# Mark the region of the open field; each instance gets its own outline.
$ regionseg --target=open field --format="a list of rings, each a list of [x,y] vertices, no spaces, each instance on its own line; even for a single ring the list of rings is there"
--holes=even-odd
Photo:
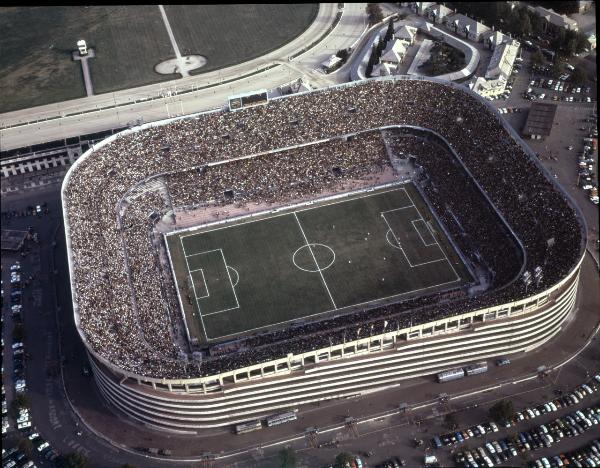
[[[414,188],[408,184],[289,210],[258,218],[172,234],[167,238],[178,287],[183,302],[190,335],[202,341],[218,339],[284,323],[327,314],[338,314],[354,307],[368,307],[371,303],[388,301],[451,288],[471,280],[470,276]]]
[[[207,57],[207,65],[190,73],[194,75],[229,66],[264,55],[292,40],[306,30],[318,12],[318,4],[249,4],[245,5],[188,5],[184,6],[172,5],[165,6],[166,12],[182,55],[197,54]]]
[[[95,95],[179,78],[180,74],[160,75],[154,71],[154,65],[168,59],[175,58],[175,54],[157,6],[129,6],[95,6],[13,7],[0,9],[0,68],[3,72],[0,78],[0,113],[83,97],[85,92],[80,63],[72,60],[71,53],[79,39],[86,39],[88,46],[96,49],[96,57],[89,61]],[[167,6],[166,10],[181,52],[194,51],[208,58],[208,64],[195,72],[200,73],[242,62],[261,55],[288,42],[305,30],[316,16],[318,5],[288,5]]]

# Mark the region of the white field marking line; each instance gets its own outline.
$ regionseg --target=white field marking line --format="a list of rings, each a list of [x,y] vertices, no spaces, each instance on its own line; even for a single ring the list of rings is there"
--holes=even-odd
[[[384,214],[382,212],[381,216],[384,220],[397,243],[399,248],[402,252],[411,268],[415,268],[421,266],[433,263],[444,261],[448,261],[447,258],[442,258],[416,264],[413,265],[406,254],[404,250],[401,246],[401,244],[392,229]],[[387,239],[387,233],[386,235],[386,241]]]
[[[386,213],[398,211],[406,209],[413,207],[414,207],[414,204],[412,204],[410,205],[394,209],[383,211],[379,213],[384,214]]]
[[[398,190],[406,190],[404,187],[410,182],[404,181],[393,182],[343,193],[321,198],[315,200],[299,202],[281,206],[277,208],[263,210],[249,214],[227,218],[222,220],[203,223],[196,225],[178,229],[164,234],[168,237],[177,235],[179,237],[186,237],[194,234],[182,235],[187,232],[197,232],[208,227],[233,223],[240,224],[247,220],[257,218],[266,219],[266,217],[275,217],[274,213],[291,213],[294,209],[313,205],[317,202],[321,206],[331,205],[334,201],[346,200],[347,201],[366,197],[369,193],[372,196]],[[210,165],[216,165],[240,159],[247,159],[254,156],[246,156],[216,163],[207,163]]]
[[[222,251],[222,249],[219,249],[219,250],[221,254],[226,271],[233,291],[237,306],[236,308],[240,308],[239,303],[233,282],[231,279],[231,277],[227,264],[226,260]]]
[[[410,268],[413,268],[413,266],[401,245],[401,244],[398,239],[391,227],[384,214],[382,213],[381,212],[381,217],[383,218],[385,222],[388,227],[389,233],[390,231],[397,245],[397,248],[400,249],[404,256]],[[387,233],[386,235],[386,241],[387,239]]]
[[[432,236],[435,242],[431,243],[427,243],[422,236],[420,232],[415,223],[419,221],[420,221],[427,226],[427,223],[422,219],[411,220],[413,227],[419,236],[425,246],[429,246],[438,245],[437,240],[436,242],[435,238],[432,233],[428,230]]]
[[[433,285],[408,291],[363,302],[349,305],[339,309],[332,309],[300,317],[260,327],[257,327],[228,335],[223,335],[216,337],[210,337],[211,340],[220,339],[227,336],[237,335],[253,331],[296,321],[300,319],[304,319],[332,312],[370,304],[375,302],[384,301],[391,298],[398,297],[411,294],[416,292],[447,285],[460,281],[460,278],[454,280]]]
[[[390,241],[389,236],[390,232],[393,235],[392,231],[389,228],[388,231],[386,233],[386,240],[391,247],[401,250],[403,249],[398,245],[395,245]]]
[[[227,266],[227,268],[233,270],[235,273],[237,277],[236,281],[234,285],[235,288],[239,282],[240,276],[238,271],[234,268],[230,266]]]
[[[308,245],[304,245],[300,247],[293,253],[292,257],[292,261],[293,263],[299,270],[311,273],[315,273],[319,270],[315,271],[309,270],[301,267],[296,263],[295,258],[296,254],[302,249],[306,247]],[[326,248],[333,254],[333,258],[332,260],[328,265],[320,270],[324,271],[332,266],[335,261],[336,256],[334,251],[332,248],[327,245],[319,243],[313,243],[312,245],[318,246],[316,245],[318,245],[322,246]]]
[[[296,212],[294,212],[294,216],[302,234],[312,256],[315,262],[315,265],[320,275],[324,285],[326,289],[330,299],[335,309],[337,310],[337,307],[333,298],[326,282],[323,274],[320,268],[310,244],[307,238],[299,220],[297,216]]]
[[[176,41],[172,30],[165,11],[163,5],[158,5],[162,18],[164,24],[167,30],[168,35],[176,56],[180,74],[184,77],[189,76],[182,56]]]
[[[454,267],[448,258],[443,248],[438,243],[438,247],[444,256],[451,268],[455,275],[457,279],[460,279],[460,277],[457,273]],[[423,216],[421,214],[415,204],[415,208],[420,218],[424,220]],[[408,193],[407,194],[407,195],[413,204],[414,204],[414,202]]]
[[[222,249],[214,249],[212,250],[211,250],[200,252],[194,254],[186,255],[186,260],[188,257],[199,256],[197,255],[202,255],[214,252],[221,250]]]
[[[201,272],[204,284],[204,288],[206,292],[206,295],[198,297],[197,295],[196,298],[196,299],[200,299],[205,298],[210,296],[204,273],[204,271],[201,267],[200,269],[192,271],[190,271],[190,277],[192,280],[193,281],[192,273],[198,271],[198,270]]]
[[[338,200],[328,203],[317,204],[316,206],[312,206],[308,208],[301,209],[270,216],[266,213],[266,217],[228,225],[229,226],[222,226],[217,228],[180,236],[181,240],[186,237],[195,236],[211,232],[227,229],[238,226],[250,224],[257,222],[266,221],[280,217],[293,215],[294,213],[308,211],[320,208],[322,207],[335,205],[349,202],[365,198],[378,196],[392,192],[404,191],[408,197],[407,189],[402,187],[374,193],[368,193],[364,195],[342,200]],[[188,229],[194,229],[193,227]],[[175,233],[171,234],[175,236]]]
[[[231,277],[229,272],[229,268],[233,268],[228,266],[225,259],[222,249],[215,249],[210,251],[204,252],[205,253],[210,252],[214,252],[219,251],[223,259],[223,263],[227,272],[228,277],[233,291],[236,302],[236,306],[207,313],[201,314],[204,316],[208,316],[225,312],[233,310],[239,309],[240,307],[239,303]],[[238,281],[239,279],[239,272],[238,274]]]
[[[192,279],[192,286],[192,287],[194,291],[195,301],[196,299],[197,308],[201,323],[202,323],[203,330],[208,341],[208,339],[209,339],[207,330],[203,321],[202,313],[200,308],[198,299],[194,284]],[[191,274],[189,273],[190,269],[182,238],[180,238],[180,240],[186,263],[186,264],[190,278],[191,280]]]
[[[239,306],[235,307],[233,307],[216,311],[204,314],[204,316],[209,316],[222,313],[233,310],[238,310],[239,308]]]

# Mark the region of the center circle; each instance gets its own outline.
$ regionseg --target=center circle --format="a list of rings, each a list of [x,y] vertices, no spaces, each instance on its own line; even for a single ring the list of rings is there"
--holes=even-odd
[[[294,252],[292,260],[295,266],[299,269],[307,272],[316,273],[327,269],[335,262],[335,252],[327,245],[316,243],[311,243],[302,246]]]

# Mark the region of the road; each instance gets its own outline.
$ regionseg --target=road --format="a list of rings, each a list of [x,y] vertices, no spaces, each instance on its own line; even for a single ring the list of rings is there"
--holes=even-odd
[[[337,3],[321,4],[316,20],[302,35],[279,49],[259,58],[217,71],[157,84],[12,112],[0,115],[0,146],[5,150],[122,126],[140,119],[147,122],[219,108],[226,105],[228,96],[258,89],[272,89],[305,76],[319,86],[341,82],[342,78],[335,74],[330,77],[317,70],[320,64],[339,49],[351,46],[366,28],[365,3],[346,3],[340,23],[318,44],[305,53],[293,59],[289,66],[282,66],[280,62],[288,62],[288,58],[326,33],[337,12]],[[185,94],[175,94],[187,89],[196,91]],[[147,101],[143,100],[160,96],[166,97]],[[265,71],[257,72],[269,66],[275,67]],[[110,109],[98,110],[108,106],[114,106]]]
[[[43,436],[62,452],[80,450],[90,458],[90,466],[117,467],[129,462],[137,466],[174,466],[115,448],[90,432],[74,413],[65,395],[61,377],[47,374],[59,359],[59,342],[62,353],[64,374],[69,395],[77,410],[86,420],[116,441],[131,446],[177,447],[184,456],[197,456],[204,450],[232,449],[247,439],[249,445],[301,433],[305,427],[316,424],[322,427],[338,424],[347,415],[366,418],[396,408],[400,402],[414,403],[434,398],[440,391],[452,394],[466,391],[465,382],[452,382],[439,387],[429,379],[416,379],[391,390],[349,401],[337,402],[306,408],[297,424],[242,439],[220,435],[212,438],[178,438],[149,430],[121,417],[105,406],[92,380],[81,375],[81,367],[86,361],[85,352],[73,325],[59,202],[59,184],[2,198],[2,210],[17,209],[46,200],[51,212],[41,218],[13,218],[8,227],[23,228],[32,225],[41,237],[39,248],[23,261],[24,267],[39,272],[36,280],[26,293],[24,318],[28,335],[25,342],[32,357],[26,370],[34,423]],[[410,448],[409,440],[419,434],[423,437],[442,431],[442,415],[447,411],[458,411],[461,425],[482,421],[491,402],[509,395],[518,407],[539,401],[556,388],[565,388],[584,380],[586,372],[599,370],[600,344],[597,338],[584,352],[547,381],[529,381],[451,401],[449,406],[428,406],[410,416],[396,414],[360,425],[358,440],[347,430],[333,430],[319,436],[320,443],[335,438],[341,441],[339,449],[309,449],[304,437],[294,444],[301,466],[318,466],[331,461],[338,451],[376,450],[373,464],[393,455],[400,455],[415,464],[422,460],[423,450]],[[565,331],[541,349],[514,360],[510,368],[498,369],[469,382],[472,390],[531,372],[540,364],[548,364],[572,354],[584,343],[599,318],[600,303],[597,270],[588,257],[583,265],[579,310]],[[44,140],[58,138],[63,133],[53,133],[52,125],[69,134],[85,133],[124,123],[141,108],[146,122],[152,114],[160,118],[205,106],[221,107],[226,96],[243,90],[267,87],[259,74],[237,85],[234,91],[223,85],[187,95],[163,98],[155,109],[148,103],[135,104],[133,110],[100,112],[87,123],[70,118],[59,119],[39,133],[34,126],[19,127],[24,133],[9,137],[32,145],[41,134]],[[559,182],[568,187],[581,205],[590,226],[597,226],[598,212],[579,189],[572,189],[574,173],[572,153],[560,148],[574,134],[577,119],[589,112],[589,105],[560,103],[555,141],[530,143],[541,153],[550,149],[558,154],[558,162],[548,159],[541,160],[550,168],[556,168]],[[288,63],[282,57],[273,59],[273,63],[286,65],[276,68],[279,78],[297,76],[303,73],[323,85],[328,81],[344,80],[343,74],[322,77],[313,70],[329,55],[346,43],[353,43],[364,28],[360,23],[364,6],[354,8],[347,5],[343,20],[351,23],[332,33],[331,40],[315,48],[315,52]],[[281,445],[266,449],[252,450],[230,460],[240,466],[275,466],[277,452]],[[527,77],[523,71],[508,102],[494,102],[499,107],[528,105],[517,96]],[[504,114],[505,118],[519,131],[525,114]],[[5,268],[14,258],[2,255]],[[416,418],[428,421],[419,427],[414,424]],[[9,324],[5,323],[5,342],[10,330]],[[571,442],[584,444],[584,437]],[[345,36],[346,26],[354,35]],[[51,244],[56,232],[57,245]],[[351,10],[357,15],[351,22]],[[77,131],[67,128],[72,123]]]
[[[68,393],[78,412],[90,425],[118,443],[130,447],[161,447],[175,449],[185,458],[197,457],[206,450],[216,452],[261,444],[266,445],[272,440],[292,437],[312,425],[322,428],[338,424],[348,415],[365,419],[396,410],[401,402],[413,404],[434,399],[443,391],[451,395],[468,392],[530,374],[541,364],[549,365],[571,355],[581,347],[600,318],[600,291],[596,269],[589,257],[583,264],[581,290],[587,292],[581,296],[576,317],[557,338],[541,349],[521,357],[515,357],[511,366],[493,371],[468,382],[452,382],[442,385],[434,384],[429,377],[403,382],[399,387],[356,399],[310,405],[303,409],[297,423],[244,438],[220,434],[203,437],[177,437],[145,428],[118,414],[105,405],[92,379],[83,376],[81,370],[87,359],[83,347],[73,324],[63,232],[61,227],[59,185],[55,184],[44,189],[3,197],[3,209],[18,209],[45,201],[49,203],[50,213],[41,218],[15,218],[3,224],[11,228],[34,227],[40,237],[39,253],[33,253],[24,260],[24,267],[39,271],[36,280],[27,293],[24,318],[28,336],[25,343],[32,356],[27,369],[27,379],[34,423],[41,434],[63,453],[79,449],[92,461],[91,466],[112,467],[127,462],[140,466],[164,466],[168,462],[150,461],[135,453],[115,448],[90,432],[74,413],[65,396],[61,379],[47,374],[59,359],[57,324],[60,330],[64,374]],[[405,456],[422,456],[422,451],[411,451],[408,441],[417,428],[409,422],[415,419],[431,418],[419,430],[440,431],[440,418],[435,416],[445,409],[434,405],[415,412],[408,421],[405,416],[397,415],[359,425],[360,439],[355,439],[345,430],[335,430],[319,435],[319,442],[325,442],[335,437],[342,441],[341,447],[349,450],[377,448],[377,458],[399,453]],[[515,385],[506,385],[494,390],[456,399],[446,410],[461,411],[457,417],[462,421],[476,421],[485,416],[485,405],[503,396],[512,395],[516,402],[538,401],[546,392],[548,383],[534,380]],[[566,386],[578,381],[585,371],[598,371],[599,343],[597,339],[589,349],[558,373],[552,375],[554,386]],[[259,451],[253,450],[225,461],[238,462],[240,466],[265,466],[282,446],[276,446]],[[302,437],[294,444],[306,466],[328,462],[332,449],[307,449],[307,440]],[[4,267],[13,260],[9,256],[3,256]],[[29,307],[37,296],[42,301],[38,305]],[[10,331],[8,324],[5,328],[5,341]],[[57,246],[51,244],[56,231]]]

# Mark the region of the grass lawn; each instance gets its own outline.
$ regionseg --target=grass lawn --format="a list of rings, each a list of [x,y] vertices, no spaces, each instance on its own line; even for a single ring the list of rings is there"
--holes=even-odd
[[[13,7],[0,9],[0,68],[2,72],[0,79],[0,113],[79,98],[86,96],[80,63],[72,60],[71,53],[79,39],[85,39],[89,46],[96,50],[96,57],[89,61],[94,92],[100,94],[180,78],[180,74],[160,75],[153,70],[157,63],[176,57],[157,6],[69,6]],[[310,25],[318,10],[317,4],[295,4],[291,5],[211,5],[167,6],[166,11],[180,49],[184,53],[195,53],[208,57],[208,64],[195,72],[201,73],[249,60],[281,46],[299,35]]]
[[[329,314],[337,314],[375,302],[393,300],[451,288],[470,280],[469,274],[431,216],[419,195],[411,184],[293,209],[263,217],[173,234],[168,237],[168,244],[190,334],[201,342],[220,339],[262,328]]]
[[[164,6],[182,55],[197,54],[205,56],[209,62],[203,67],[190,73],[199,74],[240,63],[258,57],[278,48],[301,34],[313,21],[318,11],[318,4],[248,4],[244,5],[190,5],[182,6],[172,5]]]

